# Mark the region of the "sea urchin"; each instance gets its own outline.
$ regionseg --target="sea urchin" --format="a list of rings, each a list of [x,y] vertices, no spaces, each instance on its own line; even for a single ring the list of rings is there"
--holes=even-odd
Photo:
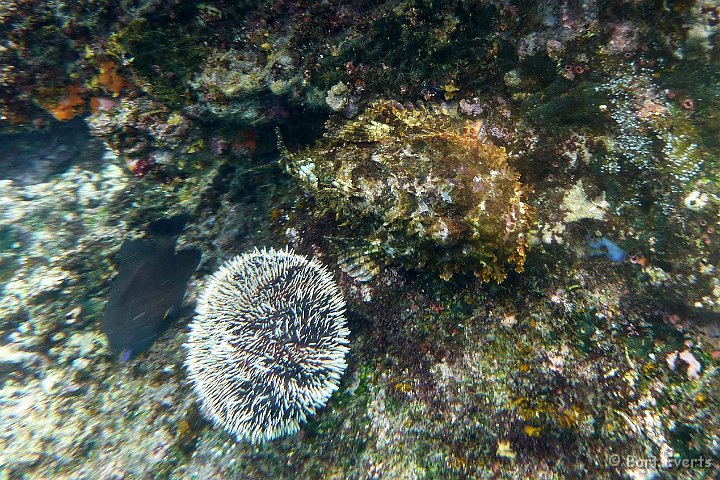
[[[323,406],[338,387],[340,378],[347,365],[345,361],[349,333],[344,316],[345,303],[328,270],[316,260],[310,260],[289,250],[257,249],[229,260],[210,278],[200,296],[186,345],[188,352],[186,363],[190,379],[201,400],[201,410],[211,420],[242,439],[257,443],[297,432],[307,417]]]

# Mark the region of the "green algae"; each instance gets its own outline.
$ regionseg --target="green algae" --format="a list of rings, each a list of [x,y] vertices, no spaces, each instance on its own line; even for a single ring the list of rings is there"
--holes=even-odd
[[[673,113],[673,122],[681,132],[689,130],[691,125],[696,129],[698,142],[716,156],[720,153],[720,139],[717,133],[720,129],[720,65],[716,62],[711,62],[703,55],[691,51],[686,54],[687,58],[664,70],[659,77],[659,84],[669,92],[673,92],[679,103],[686,98],[692,100],[694,107],[690,110],[679,110]]]
[[[199,32],[191,30],[181,24],[153,24],[146,20],[136,20],[115,37],[113,54],[123,60],[131,62],[134,72],[140,77],[136,79],[141,87],[172,106],[183,106],[193,99],[186,85],[198,69],[208,52],[206,47],[197,38]]]
[[[342,43],[338,53],[321,60],[322,67],[315,81],[324,91],[344,78],[345,65],[349,62],[356,66],[365,65],[371,68],[361,79],[367,88],[393,96],[403,92],[411,92],[415,96],[432,82],[442,82],[457,81],[464,88],[474,88],[486,84],[489,77],[498,72],[494,63],[509,63],[513,55],[508,43],[492,32],[498,21],[497,7],[490,5],[469,5],[462,2],[439,3],[415,2],[402,2],[394,8],[383,12],[377,18],[362,22],[356,29],[357,34]],[[302,44],[300,36],[293,44]]]
[[[544,130],[552,134],[561,134],[569,127],[592,130],[599,133],[608,128],[607,115],[602,112],[601,106],[607,103],[608,99],[602,88],[602,84],[594,82],[571,82],[560,77],[542,91],[534,94],[524,104],[529,119]]]

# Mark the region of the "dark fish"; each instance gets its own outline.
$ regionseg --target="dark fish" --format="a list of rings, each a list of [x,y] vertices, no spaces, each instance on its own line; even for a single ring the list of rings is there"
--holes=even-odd
[[[195,248],[185,249],[175,252],[176,242],[188,219],[187,214],[160,220],[148,225],[145,239],[124,240],[119,252],[119,272],[112,285],[109,298],[105,307],[102,327],[109,341],[112,350],[124,361],[134,358],[149,347],[169,326],[178,317],[188,281],[200,262],[201,252]]]

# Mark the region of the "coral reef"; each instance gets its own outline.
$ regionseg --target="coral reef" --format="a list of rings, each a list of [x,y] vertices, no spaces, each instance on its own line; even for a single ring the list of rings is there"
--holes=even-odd
[[[367,235],[366,244],[378,246],[386,258],[413,268],[435,269],[446,280],[456,272],[473,272],[485,281],[492,279],[502,281],[506,276],[505,267],[508,263],[521,272],[525,261],[526,237],[532,217],[532,209],[527,205],[518,172],[509,165],[504,148],[472,135],[472,125],[455,121],[446,115],[434,113],[422,107],[403,106],[393,102],[381,101],[373,104],[355,120],[337,123],[330,120],[324,138],[315,146],[296,152],[285,152],[283,161],[290,172],[315,194],[319,212],[330,209],[355,232],[353,236]]]
[[[720,471],[720,161],[720,10],[711,0],[545,0],[538,2],[483,0],[286,1],[6,0],[0,4],[0,322],[0,478],[281,478],[296,479],[633,478],[717,478]],[[331,398],[292,435],[259,445],[241,441],[204,419],[184,367],[187,318],[182,318],[148,350],[124,364],[115,361],[99,322],[124,238],[137,238],[146,224],[184,211],[191,217],[178,245],[199,245],[204,257],[188,285],[187,302],[195,300],[202,280],[228,259],[260,244],[293,250],[325,264],[346,301],[350,339],[346,370]],[[286,145],[277,149],[276,127]]]

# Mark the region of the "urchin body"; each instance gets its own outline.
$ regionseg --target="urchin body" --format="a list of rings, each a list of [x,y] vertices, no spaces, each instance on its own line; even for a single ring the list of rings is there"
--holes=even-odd
[[[345,303],[328,270],[318,262],[286,250],[256,249],[228,261],[210,278],[200,296],[186,345],[188,352],[186,363],[191,381],[200,398],[202,412],[213,421],[238,437],[256,443],[297,432],[304,421],[322,407],[338,387],[340,378],[347,365],[345,361],[349,333],[344,315]]]

